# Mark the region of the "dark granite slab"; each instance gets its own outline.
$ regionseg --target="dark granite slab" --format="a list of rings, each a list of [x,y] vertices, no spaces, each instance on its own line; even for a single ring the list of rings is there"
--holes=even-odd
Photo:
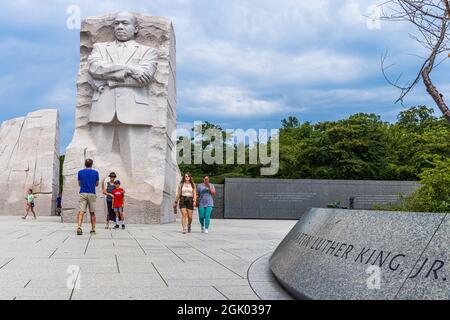
[[[450,228],[449,220],[445,214],[410,213],[330,209],[310,209],[299,221],[279,246],[270,260],[271,270],[282,284],[298,298],[319,299],[390,299],[450,299],[449,283],[450,275],[448,256]]]
[[[419,187],[419,183],[400,181],[362,181],[340,180],[311,180],[259,179],[227,178],[225,184],[225,218],[230,219],[298,219],[310,208],[326,208],[330,204],[340,202],[341,207],[350,208],[350,198],[353,198],[353,208],[363,210],[373,209],[377,205],[383,207],[400,202],[399,194],[409,195]]]

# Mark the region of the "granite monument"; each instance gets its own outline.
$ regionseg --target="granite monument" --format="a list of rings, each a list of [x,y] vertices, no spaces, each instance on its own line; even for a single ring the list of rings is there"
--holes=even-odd
[[[0,128],[0,187],[4,194],[0,199],[0,215],[23,215],[25,210],[25,197],[30,188],[36,197],[35,208],[38,216],[46,216],[55,215],[56,198],[59,191],[59,174],[60,170],[59,157],[59,116],[57,110],[47,109],[32,112],[25,116],[3,122]]]
[[[270,259],[270,268],[282,285],[298,298],[303,299],[332,300],[450,300],[450,267],[449,254],[450,220],[448,214],[413,213],[331,209],[310,209],[300,220],[278,247]]]
[[[64,167],[64,183],[63,222],[75,222],[78,198],[77,171],[81,169],[86,158],[94,159],[95,167],[100,173],[102,182],[112,171],[116,172],[126,192],[126,214],[128,223],[147,223],[155,224],[172,222],[175,218],[171,206],[174,200],[179,174],[176,157],[176,41],[172,23],[168,19],[140,14],[123,12],[115,14],[88,18],[83,21],[81,32],[81,60],[78,78],[78,96],[76,115],[76,127],[73,139],[67,149]],[[107,214],[100,187],[98,191],[97,221],[102,221]]]

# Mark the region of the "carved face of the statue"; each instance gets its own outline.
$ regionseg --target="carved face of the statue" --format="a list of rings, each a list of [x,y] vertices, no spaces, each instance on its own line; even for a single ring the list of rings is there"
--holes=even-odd
[[[115,36],[117,40],[123,42],[128,41],[134,39],[137,32],[137,23],[136,19],[132,14],[126,13],[119,13],[116,17],[114,21]]]

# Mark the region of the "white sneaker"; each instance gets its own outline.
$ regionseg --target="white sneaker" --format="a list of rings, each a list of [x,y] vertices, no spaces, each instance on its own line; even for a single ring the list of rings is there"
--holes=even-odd
[[[209,232],[208,229],[205,229],[204,232],[206,234],[210,233]]]

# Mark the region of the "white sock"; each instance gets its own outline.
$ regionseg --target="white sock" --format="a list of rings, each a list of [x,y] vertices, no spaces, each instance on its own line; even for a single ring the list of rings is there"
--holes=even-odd
[[[117,216],[115,219],[117,226],[119,223],[119,219]]]

